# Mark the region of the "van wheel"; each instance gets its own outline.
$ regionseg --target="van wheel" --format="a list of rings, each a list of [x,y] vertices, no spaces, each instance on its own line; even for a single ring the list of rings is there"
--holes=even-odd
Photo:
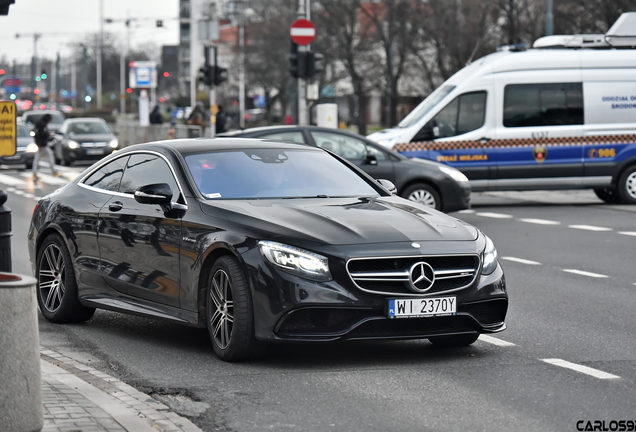
[[[615,189],[598,188],[593,190],[597,197],[607,203],[612,204],[618,204],[623,203],[618,193]]]
[[[404,190],[401,196],[411,201],[420,203],[440,211],[442,211],[442,203],[439,195],[433,187],[427,184],[419,183],[410,186]]]
[[[619,196],[621,197],[624,203],[632,204],[636,204],[636,166],[631,166],[621,175],[619,180],[618,187]]]

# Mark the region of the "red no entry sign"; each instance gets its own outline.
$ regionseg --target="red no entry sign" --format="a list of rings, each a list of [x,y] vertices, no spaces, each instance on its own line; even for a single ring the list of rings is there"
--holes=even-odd
[[[293,42],[299,45],[308,45],[315,39],[316,31],[315,27],[311,21],[304,19],[298,19],[291,25],[290,30],[290,35]]]

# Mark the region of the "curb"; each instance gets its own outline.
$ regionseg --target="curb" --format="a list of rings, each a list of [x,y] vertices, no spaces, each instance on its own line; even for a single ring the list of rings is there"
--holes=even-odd
[[[189,420],[171,411],[169,407],[159,402],[118,379],[48,349],[41,348],[40,353],[42,369],[44,424],[43,432],[54,432],[65,430],[128,432],[204,432]]]

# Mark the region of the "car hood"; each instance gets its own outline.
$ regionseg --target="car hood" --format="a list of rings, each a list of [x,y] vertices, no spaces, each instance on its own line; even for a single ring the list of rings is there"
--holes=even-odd
[[[366,137],[373,141],[381,144],[386,147],[391,148],[395,144],[406,142],[409,140],[404,137],[406,129],[404,128],[391,128],[372,133]],[[390,142],[389,146],[384,142]]]
[[[471,241],[476,239],[478,234],[475,228],[447,215],[424,206],[410,202],[398,197],[380,197],[374,198],[289,199],[261,200],[231,200],[205,201],[202,205],[203,212],[261,232],[272,240],[279,237],[336,245],[415,241]]]

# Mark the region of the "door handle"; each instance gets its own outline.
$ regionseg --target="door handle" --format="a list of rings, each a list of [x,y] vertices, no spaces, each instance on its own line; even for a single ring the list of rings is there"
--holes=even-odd
[[[487,137],[483,137],[478,140],[479,141],[483,144],[484,144],[491,140],[492,139]]]
[[[123,203],[118,201],[114,202],[109,205],[109,210],[113,211],[114,212],[120,211],[123,207]]]

